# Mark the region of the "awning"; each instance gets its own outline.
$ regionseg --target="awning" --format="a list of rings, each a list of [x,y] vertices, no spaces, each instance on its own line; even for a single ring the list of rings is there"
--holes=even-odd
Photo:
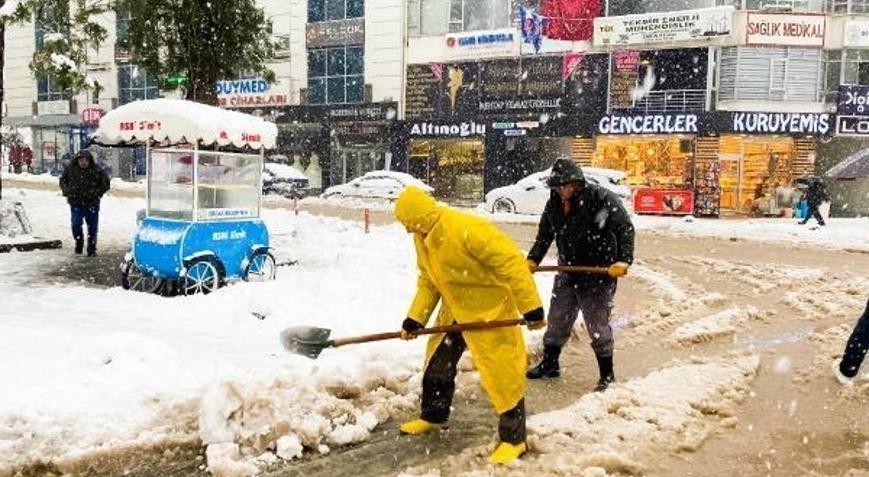
[[[824,174],[828,177],[836,179],[852,179],[869,177],[869,149],[864,149],[846,158],[830,169]]]
[[[108,112],[100,121],[100,125],[93,136],[95,141],[102,144],[111,145],[126,143],[143,143],[149,140],[160,142],[167,140],[171,142],[198,142],[204,145],[218,144],[222,146],[231,145],[238,147],[264,148],[274,148],[276,143],[277,129],[274,124],[247,114],[222,109],[204,104],[175,99],[156,99],[132,102]]]

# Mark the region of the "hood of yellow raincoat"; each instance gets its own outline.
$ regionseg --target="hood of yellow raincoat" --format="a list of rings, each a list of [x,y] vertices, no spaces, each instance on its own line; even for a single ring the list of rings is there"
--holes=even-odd
[[[441,210],[435,199],[430,195],[418,187],[412,186],[408,186],[402,192],[397,199],[395,209],[395,216],[398,221],[411,231],[426,234],[430,232],[439,218]]]

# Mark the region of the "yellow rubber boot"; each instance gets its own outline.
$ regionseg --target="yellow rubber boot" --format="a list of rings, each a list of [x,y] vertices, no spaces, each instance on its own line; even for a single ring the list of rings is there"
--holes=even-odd
[[[526,452],[527,448],[526,443],[512,444],[502,441],[491,455],[490,458],[493,463],[501,465],[507,465],[515,461]]]
[[[420,435],[434,430],[438,430],[444,426],[440,424],[431,423],[422,419],[416,419],[405,423],[400,426],[400,432],[405,434],[414,435]]]

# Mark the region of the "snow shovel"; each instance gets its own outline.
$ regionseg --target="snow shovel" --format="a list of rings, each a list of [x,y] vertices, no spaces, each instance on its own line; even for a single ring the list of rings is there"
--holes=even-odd
[[[608,274],[608,267],[587,266],[577,265],[569,265],[565,266],[537,266],[534,270],[534,272],[556,272],[575,273]]]
[[[401,332],[390,332],[335,339],[329,339],[331,329],[304,326],[285,329],[281,334],[281,341],[284,348],[293,353],[302,355],[315,360],[324,349],[354,344],[394,339],[401,337]],[[413,335],[421,335],[479,330],[524,325],[526,320],[518,319],[511,320],[500,320],[488,322],[478,322],[426,328],[416,331]]]

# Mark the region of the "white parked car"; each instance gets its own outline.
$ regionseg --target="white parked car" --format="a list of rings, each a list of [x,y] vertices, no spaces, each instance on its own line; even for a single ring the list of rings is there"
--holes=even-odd
[[[327,188],[322,195],[323,198],[333,198],[348,197],[367,198],[396,199],[402,190],[409,185],[416,186],[432,194],[434,189],[423,182],[406,173],[379,170],[367,173],[344,184],[337,185]]]
[[[537,215],[542,214],[546,203],[550,196],[550,190],[546,183],[552,168],[532,174],[511,185],[494,189],[486,194],[486,210],[495,213],[511,213]],[[587,167],[583,167],[582,170],[587,181],[597,184],[613,192],[621,198],[626,208],[632,209],[632,191],[626,183],[626,174],[618,170]]]

